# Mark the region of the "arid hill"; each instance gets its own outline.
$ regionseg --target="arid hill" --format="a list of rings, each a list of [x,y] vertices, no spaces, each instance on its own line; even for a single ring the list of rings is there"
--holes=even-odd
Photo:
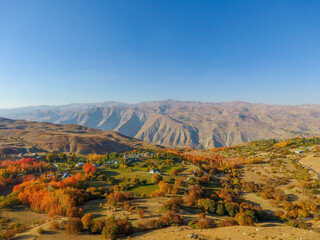
[[[188,102],[169,100],[168,101],[148,102],[131,105],[121,103],[84,105],[87,108],[71,107],[78,105],[73,105],[33,108],[28,109],[0,110],[0,115],[15,119],[23,119],[37,121],[44,121],[62,124],[77,124],[102,130],[112,130],[122,134],[156,144],[171,147],[193,147],[199,149],[234,145],[244,142],[261,139],[278,138],[290,138],[300,136],[314,136],[320,135],[320,105],[306,105],[290,106],[255,104],[240,102],[218,103]]]
[[[103,131],[82,126],[70,124],[62,125],[43,122],[39,123],[22,120],[13,120],[2,118],[0,118],[0,148],[7,150],[20,148],[23,149],[30,148],[34,151],[46,151],[71,152],[80,154],[89,153],[97,153],[101,154],[109,152],[122,152],[140,148],[158,148],[157,146],[144,142],[140,140],[124,136],[121,134],[111,131]]]

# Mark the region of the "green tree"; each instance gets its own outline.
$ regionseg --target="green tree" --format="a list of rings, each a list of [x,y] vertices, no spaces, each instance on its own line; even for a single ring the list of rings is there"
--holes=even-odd
[[[119,233],[119,226],[118,226],[116,221],[114,217],[110,217],[112,218],[107,219],[105,223],[105,226],[102,231],[102,236],[106,239],[113,239],[117,237]]]
[[[48,153],[46,157],[46,159],[48,162],[52,162],[56,161],[56,157],[57,159],[56,154],[52,153]]]
[[[216,213],[220,215],[224,215],[225,213],[224,202],[223,201],[219,201],[217,205]]]
[[[60,160],[66,160],[67,159],[67,155],[64,153],[59,153],[58,156]]]

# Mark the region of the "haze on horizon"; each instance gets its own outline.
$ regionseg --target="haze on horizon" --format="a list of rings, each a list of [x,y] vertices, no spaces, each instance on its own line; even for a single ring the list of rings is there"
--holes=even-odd
[[[308,103],[319,104],[320,74],[320,1],[146,1],[48,1],[33,0],[27,1],[0,1],[0,108],[6,108],[35,105],[54,105],[74,103],[102,102],[107,100],[134,103],[169,99],[211,102],[242,101],[258,103],[294,105]]]

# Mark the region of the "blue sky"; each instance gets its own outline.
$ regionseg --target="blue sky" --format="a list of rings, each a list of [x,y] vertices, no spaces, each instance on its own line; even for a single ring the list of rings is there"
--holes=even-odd
[[[134,103],[143,101],[172,99],[216,102],[237,100],[273,104],[285,104],[320,103],[320,1],[297,1],[293,0],[257,1],[241,0],[237,1],[213,0],[209,1],[135,0],[126,1],[40,0],[14,1],[0,0],[0,108],[49,104],[64,104],[78,102],[96,102],[110,100]]]

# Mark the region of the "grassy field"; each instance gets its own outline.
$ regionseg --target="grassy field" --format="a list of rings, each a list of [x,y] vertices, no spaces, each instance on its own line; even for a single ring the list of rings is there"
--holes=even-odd
[[[106,199],[104,198],[102,199],[92,200],[87,202],[82,206],[81,207],[83,211],[84,214],[88,213],[92,213],[93,214],[95,218],[99,218],[104,219],[107,215],[105,207],[99,205],[101,204],[99,203],[104,204],[106,203]]]
[[[147,184],[142,186],[136,186],[128,189],[129,191],[133,191],[135,194],[136,195],[142,195],[140,194],[145,193],[149,196],[151,192],[152,192],[159,189],[158,185],[150,183]]]
[[[1,218],[5,218],[9,221],[8,222],[0,224],[0,233],[2,233],[7,229],[13,228],[15,226],[21,226],[21,227],[26,229],[36,224],[43,223],[43,222],[48,220],[49,219],[45,214],[41,214],[29,211],[25,211],[25,207],[17,207],[12,210],[4,210],[2,209],[0,213]]]

